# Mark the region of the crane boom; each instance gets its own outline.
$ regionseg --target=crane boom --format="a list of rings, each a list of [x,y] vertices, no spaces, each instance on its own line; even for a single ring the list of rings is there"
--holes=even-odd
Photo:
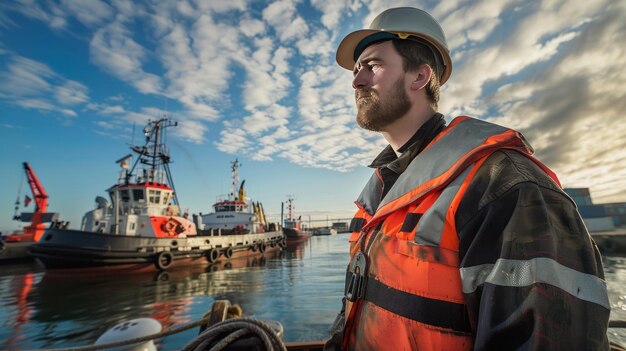
[[[47,202],[48,196],[44,188],[38,179],[36,175],[28,163],[24,161],[23,165],[28,183],[32,192],[35,201],[38,208],[40,212],[45,212],[47,208]]]
[[[37,242],[40,240],[45,230],[44,220],[43,215],[46,213],[48,200],[48,196],[43,186],[42,186],[35,173],[27,162],[24,162],[23,165],[27,180],[33,195],[36,207],[32,215],[31,224],[24,228],[24,235],[28,237],[32,235],[33,240]]]

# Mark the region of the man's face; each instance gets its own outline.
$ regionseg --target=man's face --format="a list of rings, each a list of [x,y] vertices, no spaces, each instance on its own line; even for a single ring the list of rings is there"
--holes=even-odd
[[[357,122],[362,128],[374,131],[383,131],[385,127],[405,115],[411,107],[411,102],[408,95],[402,57],[397,53],[391,41],[386,41],[381,43],[372,45],[366,48],[357,60],[354,71],[353,87],[355,91],[355,97],[357,109]]]

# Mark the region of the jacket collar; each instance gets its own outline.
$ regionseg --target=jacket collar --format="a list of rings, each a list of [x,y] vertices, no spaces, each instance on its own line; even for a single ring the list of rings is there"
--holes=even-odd
[[[381,168],[386,167],[399,175],[404,172],[414,157],[422,151],[439,133],[445,126],[445,120],[443,115],[439,113],[435,113],[429,120],[425,122],[407,142],[397,150],[402,153],[398,158],[391,145],[387,145],[383,150],[372,162],[369,166],[371,168]]]

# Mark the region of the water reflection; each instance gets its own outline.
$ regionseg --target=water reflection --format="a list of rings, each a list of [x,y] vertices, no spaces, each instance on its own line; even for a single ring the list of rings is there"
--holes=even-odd
[[[604,257],[603,262],[609,295],[609,300],[611,304],[611,320],[617,320],[626,321],[626,257]],[[626,328],[613,328],[609,330],[609,339],[619,342],[623,345],[626,345]]]
[[[3,296],[2,314],[6,318],[0,334],[0,349],[16,349],[28,347],[52,347],[90,344],[111,326],[128,319],[143,317],[149,317],[159,320],[164,327],[183,324],[191,321],[190,311],[194,296],[210,297],[209,308],[212,303],[211,296],[225,296],[253,292],[260,287],[256,279],[233,279],[233,272],[246,269],[252,270],[266,266],[269,261],[276,262],[282,256],[282,252],[272,252],[262,256],[241,258],[208,266],[193,266],[165,272],[124,275],[72,275],[32,270],[0,278],[0,290]],[[7,314],[12,320],[6,320]]]
[[[157,274],[149,273],[126,275],[62,275],[46,272],[34,265],[3,266],[0,272],[0,315],[3,321],[0,325],[0,349],[24,349],[70,347],[91,344],[110,327],[125,320],[142,317],[155,318],[167,327],[201,319],[216,299],[227,299],[242,306],[246,315],[279,321],[284,325],[286,341],[322,340],[328,336],[328,330],[339,308],[348,258],[348,243],[346,234],[327,237],[313,237],[296,245],[288,245],[282,253],[244,258],[228,263],[221,263],[211,266],[193,266]],[[613,319],[626,320],[626,257],[604,259]],[[158,346],[163,350],[178,349],[197,335],[197,329],[164,338]],[[611,339],[626,343],[626,330],[616,329],[609,332]]]

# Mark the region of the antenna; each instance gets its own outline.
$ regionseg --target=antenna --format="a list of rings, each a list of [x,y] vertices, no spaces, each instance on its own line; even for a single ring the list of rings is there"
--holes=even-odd
[[[134,141],[135,139],[135,135],[136,123],[137,122],[133,121],[132,133],[131,138],[131,144],[130,144],[131,146],[135,145]]]
[[[20,205],[20,201],[22,189],[25,180],[25,176],[23,172],[21,172],[20,183],[18,188],[17,197],[15,203],[15,210],[13,218],[13,220],[18,220],[20,219],[20,215],[18,214]]]
[[[231,175],[232,179],[231,186],[231,191],[230,196],[233,201],[235,197],[236,197],[238,193],[239,181],[239,177],[238,170],[240,166],[241,168],[241,164],[236,157],[235,161],[231,161]]]
[[[155,121],[150,120],[147,125],[143,130],[146,140],[144,147],[132,146],[131,149],[140,155],[126,176],[126,184],[128,184],[130,178],[133,174],[136,167],[140,163],[148,167],[147,170],[146,181],[161,183],[167,183],[172,188],[174,195],[173,201],[175,205],[179,204],[176,191],[173,183],[169,165],[171,161],[168,149],[164,143],[165,135],[165,130],[169,127],[174,127],[179,124],[167,118],[163,118]],[[162,177],[164,172],[167,182]],[[123,158],[118,161],[123,161]]]
[[[288,209],[287,207],[288,213],[288,220],[294,220],[294,214],[295,208],[294,204],[295,196],[290,194],[291,195],[287,195],[288,200],[287,201]]]

